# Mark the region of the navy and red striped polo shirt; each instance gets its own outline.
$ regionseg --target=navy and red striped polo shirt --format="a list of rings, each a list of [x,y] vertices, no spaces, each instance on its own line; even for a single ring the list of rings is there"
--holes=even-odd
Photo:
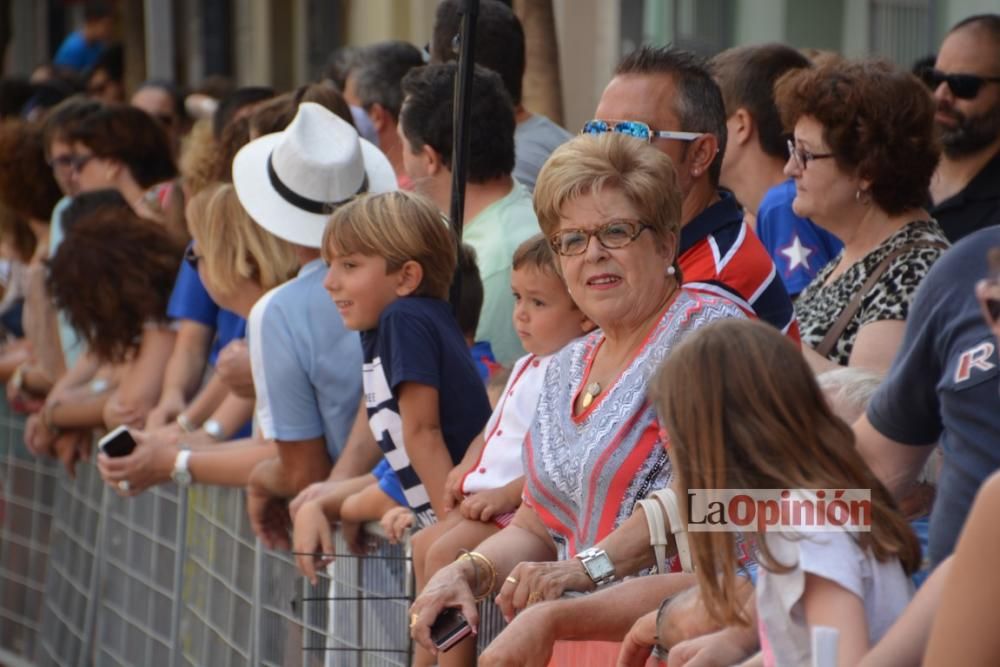
[[[754,233],[743,220],[743,215],[731,194],[722,192],[720,201],[709,207],[682,228],[678,260],[686,286],[729,297],[747,313],[773,325],[798,344],[799,332],[792,302],[769,254]]]

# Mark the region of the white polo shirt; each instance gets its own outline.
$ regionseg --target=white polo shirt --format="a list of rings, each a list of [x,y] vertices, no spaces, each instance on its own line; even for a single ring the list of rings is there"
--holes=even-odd
[[[466,495],[499,488],[524,475],[522,452],[523,442],[534,419],[547,367],[553,355],[541,357],[529,354],[516,361],[505,389],[487,424],[485,431],[485,444],[479,459],[463,479],[462,490]]]

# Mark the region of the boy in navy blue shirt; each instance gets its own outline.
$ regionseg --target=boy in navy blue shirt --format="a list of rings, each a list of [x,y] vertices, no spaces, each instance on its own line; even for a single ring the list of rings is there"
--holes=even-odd
[[[436,513],[444,512],[444,479],[489,418],[490,407],[485,390],[446,298],[456,263],[455,240],[433,205],[420,196],[402,192],[361,197],[339,209],[329,223],[323,244],[324,255],[330,266],[325,283],[347,327],[362,332],[364,392],[371,431],[401,481],[408,502],[422,526],[434,522]]]
[[[322,249],[329,268],[324,284],[333,299],[346,327],[361,332],[363,352],[363,390],[370,428],[385,457],[398,477],[407,503],[415,515],[417,528],[434,523],[444,512],[445,482],[448,473],[462,458],[470,442],[482,431],[491,413],[490,404],[463,335],[446,300],[456,264],[456,241],[434,205],[419,195],[400,191],[375,195],[363,195],[336,210],[326,229]]]

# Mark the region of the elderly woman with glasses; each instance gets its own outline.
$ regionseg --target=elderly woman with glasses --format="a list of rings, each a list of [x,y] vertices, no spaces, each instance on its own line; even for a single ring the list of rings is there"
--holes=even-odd
[[[478,619],[475,602],[501,592],[517,609],[562,593],[562,587],[539,588],[519,579],[518,563],[572,560],[591,586],[611,581],[623,574],[597,545],[629,517],[637,500],[669,483],[671,470],[655,412],[647,398],[647,385],[655,368],[685,334],[719,318],[745,317],[731,301],[684,288],[676,265],[681,197],[671,159],[647,143],[616,133],[577,137],[555,151],[540,174],[535,191],[535,206],[543,232],[551,239],[567,288],[582,312],[599,326],[600,330],[565,347],[549,364],[534,423],[524,444],[526,479],[523,503],[510,525],[433,576],[412,607],[412,636],[431,651],[430,626],[444,608],[458,608],[474,627]]]
[[[887,370],[899,346],[912,297],[926,273],[948,245],[943,231],[923,207],[940,152],[934,129],[935,106],[927,90],[917,78],[883,63],[838,61],[811,70],[800,70],[778,82],[776,95],[785,125],[793,131],[785,173],[795,180],[797,193],[792,205],[796,214],[810,219],[843,241],[845,249],[820,271],[800,295],[795,303],[805,355],[817,372],[838,366],[861,366],[877,371]]]

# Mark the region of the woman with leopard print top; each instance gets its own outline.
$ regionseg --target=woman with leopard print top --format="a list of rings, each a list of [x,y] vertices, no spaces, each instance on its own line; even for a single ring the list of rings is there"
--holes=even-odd
[[[824,268],[795,302],[805,355],[816,372],[839,366],[859,366],[882,372],[888,369],[899,346],[912,297],[926,273],[948,245],[943,232],[924,209],[928,187],[941,153],[934,129],[934,103],[919,79],[884,62],[869,61],[855,62],[842,61],[795,73],[778,83],[777,99],[786,127],[794,128],[785,173],[795,179],[797,194],[792,206],[796,214],[810,219],[842,240],[845,249]]]

